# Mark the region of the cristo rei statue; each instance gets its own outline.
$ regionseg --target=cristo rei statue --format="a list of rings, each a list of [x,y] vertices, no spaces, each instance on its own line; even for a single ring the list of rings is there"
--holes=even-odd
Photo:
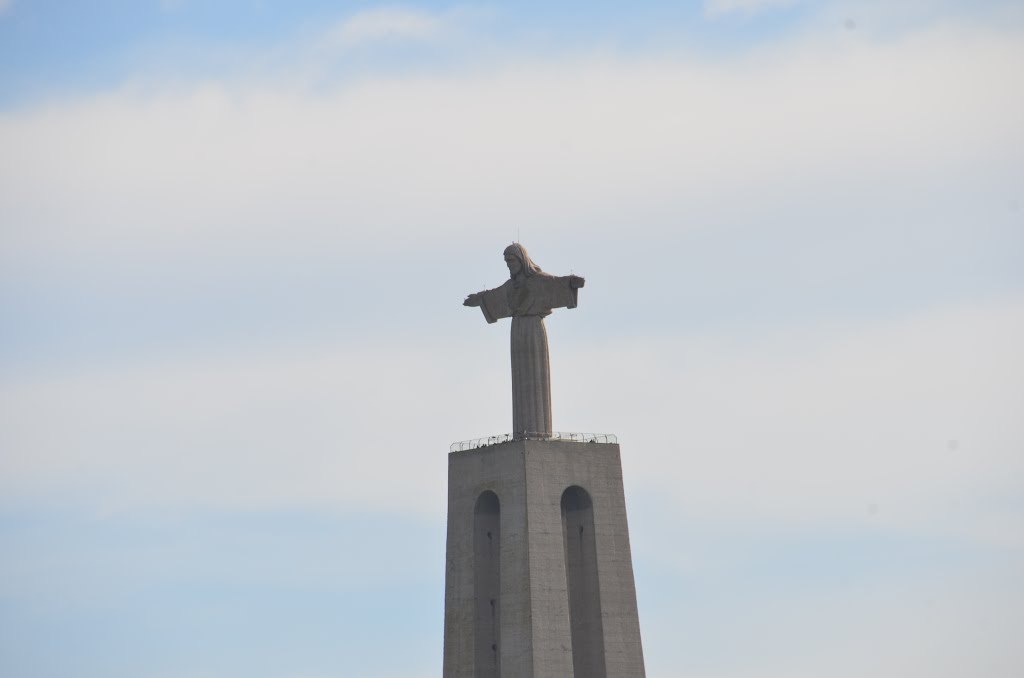
[[[547,335],[543,319],[555,308],[576,308],[578,291],[585,283],[584,278],[575,275],[555,276],[545,272],[531,260],[525,248],[520,243],[513,243],[504,250],[504,258],[511,277],[499,287],[468,295],[464,302],[464,306],[479,307],[488,323],[494,323],[499,319],[511,317],[511,359],[513,402],[513,435],[515,439],[543,439],[552,437],[549,353]]]

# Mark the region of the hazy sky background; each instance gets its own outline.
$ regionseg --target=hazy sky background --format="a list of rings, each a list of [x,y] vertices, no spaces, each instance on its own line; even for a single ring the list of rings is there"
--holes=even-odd
[[[518,238],[546,271],[587,277],[578,309],[550,316],[555,430],[618,433],[622,449],[645,657],[651,678],[1017,678],[1024,673],[1024,36],[1021,2],[735,0],[476,4],[221,0],[0,0],[0,675],[12,678],[422,678],[441,674],[447,455],[450,442],[505,432],[511,427],[507,323],[490,326],[462,297],[504,281],[503,247]]]

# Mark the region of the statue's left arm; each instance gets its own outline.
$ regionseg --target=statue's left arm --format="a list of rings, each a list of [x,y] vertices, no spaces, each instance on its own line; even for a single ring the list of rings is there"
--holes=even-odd
[[[578,290],[585,285],[585,279],[579,276],[572,275],[568,276],[555,276],[534,278],[536,287],[532,291],[535,296],[535,302],[537,306],[549,309],[560,308],[576,308],[578,300]]]

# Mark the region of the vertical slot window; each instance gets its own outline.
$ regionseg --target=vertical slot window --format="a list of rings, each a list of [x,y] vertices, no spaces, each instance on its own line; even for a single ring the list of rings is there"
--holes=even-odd
[[[500,678],[500,506],[498,498],[494,492],[486,491],[479,496],[474,509],[474,560],[473,564],[475,604],[474,630],[475,634],[475,678]]]
[[[578,678],[606,678],[600,593],[597,563],[597,547],[594,527],[593,504],[589,493],[581,487],[573,486],[564,491],[561,501],[561,508],[573,659],[574,675]]]

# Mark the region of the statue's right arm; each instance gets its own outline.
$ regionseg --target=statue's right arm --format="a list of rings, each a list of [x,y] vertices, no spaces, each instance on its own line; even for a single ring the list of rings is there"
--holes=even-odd
[[[511,317],[512,313],[508,306],[505,284],[500,287],[468,295],[463,303],[467,306],[480,308],[485,320],[489,323],[493,323],[502,318]]]

